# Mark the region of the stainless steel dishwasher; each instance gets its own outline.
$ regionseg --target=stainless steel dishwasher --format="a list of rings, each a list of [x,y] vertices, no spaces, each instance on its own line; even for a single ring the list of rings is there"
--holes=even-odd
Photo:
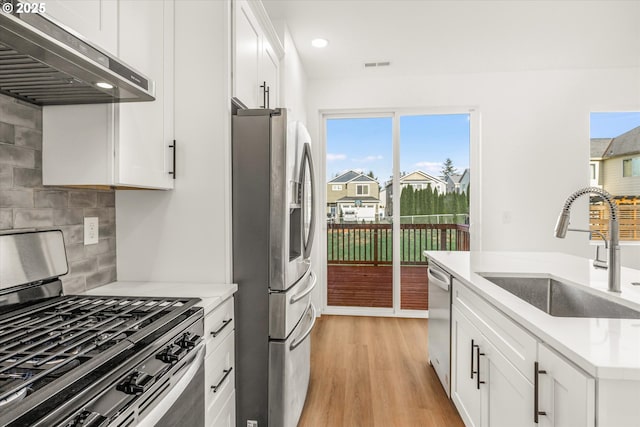
[[[452,278],[450,274],[431,260],[429,260],[428,275],[429,310],[428,331],[428,352],[430,363],[434,368],[448,396],[450,396],[450,361],[451,339],[451,284]]]

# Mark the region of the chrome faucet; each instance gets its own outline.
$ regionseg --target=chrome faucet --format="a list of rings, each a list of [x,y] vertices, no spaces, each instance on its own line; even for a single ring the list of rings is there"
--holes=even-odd
[[[620,281],[620,260],[618,208],[612,197],[608,192],[596,187],[586,187],[571,194],[567,199],[557,221],[555,229],[555,236],[559,238],[565,238],[567,231],[588,231],[586,230],[569,229],[570,210],[573,202],[581,196],[588,194],[592,194],[600,196],[607,204],[609,208],[609,234],[610,238],[608,244],[609,255],[608,258],[608,290],[611,292],[621,292]],[[596,260],[594,260],[594,267],[599,268],[607,268],[607,265],[600,258],[597,250]],[[605,249],[608,243],[605,239]],[[597,232],[588,232],[602,235]]]

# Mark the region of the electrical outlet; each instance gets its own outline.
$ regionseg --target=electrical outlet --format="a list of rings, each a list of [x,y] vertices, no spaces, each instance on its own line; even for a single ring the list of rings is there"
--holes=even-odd
[[[99,222],[98,217],[84,217],[84,245],[98,244],[99,239]]]
[[[258,421],[254,420],[247,420],[247,427],[258,427]]]

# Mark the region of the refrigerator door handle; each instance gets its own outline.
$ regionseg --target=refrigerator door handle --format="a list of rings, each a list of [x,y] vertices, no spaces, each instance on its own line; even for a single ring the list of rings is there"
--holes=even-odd
[[[308,167],[310,186],[310,202],[311,210],[310,215],[309,232],[308,236],[303,236],[304,254],[304,258],[309,258],[311,254],[311,250],[313,243],[315,232],[315,218],[316,214],[315,209],[315,180],[311,148],[310,143],[306,142],[303,149],[303,163],[301,169],[301,181],[304,193],[306,189],[304,185],[304,180],[306,171],[305,162]],[[303,194],[303,200],[301,201],[304,206],[304,198],[307,194]],[[305,220],[303,216],[303,221]]]
[[[289,303],[293,304],[299,301],[309,294],[315,287],[317,283],[317,276],[313,273],[315,272],[310,272],[310,284],[307,288],[300,292],[292,296]]]
[[[305,340],[310,334],[315,324],[316,318],[316,310],[313,304],[310,304],[309,310],[310,309],[312,313],[312,319],[311,323],[306,331],[302,334],[300,338],[297,338],[293,340],[289,348],[292,351],[305,341]]]

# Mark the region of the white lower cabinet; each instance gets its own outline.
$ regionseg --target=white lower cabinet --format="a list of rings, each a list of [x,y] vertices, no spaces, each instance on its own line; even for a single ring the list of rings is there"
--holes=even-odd
[[[539,425],[546,427],[570,427],[574,426],[591,427],[595,426],[595,383],[594,379],[571,365],[544,344],[539,344],[538,367],[539,389]]]
[[[594,427],[596,418],[595,411],[595,382],[593,378],[573,365],[525,330],[459,281],[454,280],[452,304],[452,351],[451,355],[452,383],[451,397],[467,427]]]
[[[453,345],[452,362],[452,398],[465,423],[469,427],[489,426],[493,427],[534,426],[533,417],[533,407],[534,391],[533,386],[480,331],[454,306],[452,312],[452,341]]]
[[[205,317],[206,351],[205,362],[205,426],[210,427],[235,426],[235,338],[233,324],[233,298],[229,298]]]

